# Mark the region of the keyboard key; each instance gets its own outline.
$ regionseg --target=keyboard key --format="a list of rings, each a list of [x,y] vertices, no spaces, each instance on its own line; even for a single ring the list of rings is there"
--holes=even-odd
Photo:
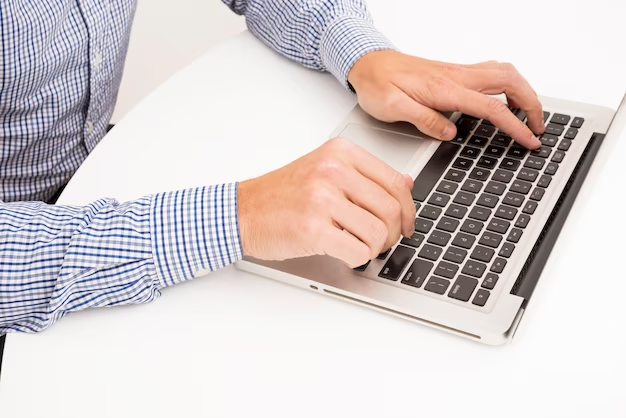
[[[414,186],[412,190],[413,199],[423,203],[431,191],[435,186],[458,151],[461,147],[459,145],[448,142],[442,142],[433,155],[414,181]],[[446,179],[451,180],[451,178],[447,178],[450,173],[449,171]]]
[[[485,146],[488,142],[488,139],[483,137],[477,136],[473,135],[475,136],[472,136],[467,144],[468,145],[481,148]]]
[[[504,269],[507,263],[506,259],[498,257],[494,261],[490,269],[491,272],[497,273],[501,273]]]
[[[510,226],[510,222],[503,220],[498,219],[496,218],[492,218],[488,224],[487,230],[501,234],[505,234]]]
[[[510,190],[517,193],[524,194],[528,194],[532,186],[532,184],[528,182],[521,180],[515,180],[512,184]]]
[[[463,170],[469,170],[473,164],[473,161],[469,159],[460,157],[455,160],[455,161],[452,166],[452,167]]]
[[[524,110],[520,109],[515,109],[513,110],[512,110],[514,114],[520,121],[524,121],[526,118],[526,113]]]
[[[578,129],[570,127],[566,132],[564,136],[565,139],[571,139],[569,140],[575,139],[576,135],[577,137]]]
[[[424,288],[427,291],[442,295],[446,292],[449,286],[450,282],[445,279],[432,276],[428,281],[428,282]]]
[[[435,230],[430,234],[430,235],[427,241],[429,243],[441,246],[446,246],[451,238],[452,236],[446,232]]]
[[[524,196],[512,192],[508,192],[505,196],[502,202],[515,207],[521,207],[524,201]]]
[[[471,211],[469,215],[469,219],[470,218],[481,221],[487,221],[487,220],[491,214],[491,210],[484,208],[476,206]]]
[[[553,147],[557,144],[558,140],[558,136],[547,134],[549,133],[545,133],[539,137],[540,142],[544,145],[549,147]]]
[[[543,115],[544,121],[545,122],[547,121],[550,115],[550,113],[546,111],[543,111]]]
[[[469,259],[462,270],[462,274],[469,275],[474,277],[481,278],[485,271],[487,267],[484,263],[476,261]]]
[[[559,165],[556,163],[549,163],[546,167],[544,173],[548,175],[553,175],[557,172]]]
[[[506,191],[506,186],[502,183],[497,182],[493,181],[490,181],[487,185],[484,192],[500,196],[504,193],[505,189]]]
[[[545,189],[541,188],[535,188],[530,196],[530,199],[536,201],[540,201],[543,197],[545,193]]]
[[[489,208],[494,208],[497,204],[499,200],[496,196],[490,195],[484,193],[478,198],[477,203],[477,205],[483,206]]]
[[[495,127],[489,125],[481,124],[476,130],[474,133],[475,135],[487,138],[490,138],[495,132]]]
[[[495,255],[495,251],[491,248],[489,248],[478,245],[479,246],[476,246],[472,253],[470,257],[473,259],[487,263],[490,262],[494,255]]]
[[[496,158],[483,156],[478,160],[477,165],[477,166],[485,168],[490,169],[494,168],[497,165],[498,161]]]
[[[415,231],[420,232],[425,234],[429,232],[433,225],[432,221],[421,218],[420,219],[419,217],[415,219]]]
[[[520,160],[513,159],[509,158],[504,158],[501,163],[499,167],[499,168],[514,171],[516,171],[520,165]]]
[[[488,146],[484,152],[485,156],[486,155],[492,156],[497,158],[503,156],[506,150],[507,149],[497,146],[491,145],[489,146]]]
[[[458,186],[457,184],[449,181],[443,180],[439,185],[436,190],[439,192],[451,195],[457,190]]]
[[[419,256],[430,260],[435,261],[438,259],[442,252],[442,248],[433,246],[434,245],[425,244],[419,253]]]
[[[566,151],[570,148],[572,143],[571,140],[567,139],[562,139],[558,146],[558,150]]]
[[[496,217],[507,220],[513,220],[517,214],[517,209],[514,208],[506,205],[500,205],[495,214]]]
[[[377,259],[381,260],[385,260],[390,252],[391,249],[390,249],[386,251],[382,253],[380,253],[377,257]]]
[[[463,224],[461,228],[461,231],[475,235],[478,235],[482,229],[484,225],[482,222],[467,219]],[[455,245],[459,245],[457,244],[455,243]]]
[[[429,204],[441,207],[445,207],[449,201],[450,200],[450,196],[444,194],[438,193],[433,193],[429,200],[428,201]]]
[[[463,138],[464,141],[468,137],[470,132],[475,128],[478,123],[476,119],[468,117],[460,117],[456,124],[457,126],[457,137],[454,139],[458,142],[463,142],[458,140],[458,138]]]
[[[461,233],[458,233],[455,237],[452,243],[453,245],[466,249],[468,249],[472,247],[474,243],[476,238],[473,236]]]
[[[439,222],[437,225],[437,229],[443,230],[449,232],[454,232],[458,227],[460,223],[459,221],[448,217],[443,217]]]
[[[415,259],[405,274],[401,282],[401,283],[409,285],[417,288],[421,287],[430,272],[434,266],[434,263],[425,260],[419,259]]]
[[[462,191],[458,192],[453,201],[455,203],[467,206],[469,206],[473,203],[475,199],[475,195],[465,192]]]
[[[470,298],[478,284],[478,280],[469,277],[463,276],[459,276],[452,286],[452,288],[448,294],[449,297],[455,299],[465,302],[467,302]]]
[[[544,167],[545,163],[545,159],[540,158],[536,157],[528,157],[524,165],[525,168],[528,168],[540,170]]]
[[[473,179],[481,181],[484,181],[488,179],[491,172],[488,170],[481,168],[474,168],[471,172],[469,176],[472,180]]]
[[[425,205],[421,212],[420,211],[420,216],[428,219],[437,220],[440,215],[442,211],[442,209],[434,206],[429,205]]]
[[[521,238],[523,231],[519,229],[515,228],[513,228],[510,233],[508,237],[507,236],[507,241],[515,243],[519,242],[520,237]]]
[[[527,149],[520,146],[511,146],[511,147],[507,153],[507,157],[518,159],[523,159],[526,155],[528,151]]]
[[[567,115],[555,113],[550,121],[552,123],[563,125],[567,125],[570,121],[571,117]]]
[[[514,244],[513,244],[509,242],[505,242],[499,252],[498,255],[502,257],[509,258],[512,254],[515,248]]]
[[[506,148],[507,147],[509,146],[512,140],[513,139],[509,136],[501,133],[495,135],[491,142],[491,145],[494,145]]]
[[[462,171],[457,170],[453,169],[450,169],[447,173],[445,177],[445,179],[459,183],[464,179],[465,175],[466,174]]]
[[[548,158],[553,150],[550,147],[543,145],[540,148],[535,150],[531,151],[531,155],[541,158]]]
[[[534,214],[535,211],[537,207],[537,202],[531,201],[530,200],[526,202],[523,209],[523,213],[530,214],[530,215]]]
[[[450,246],[452,247],[449,247],[445,254],[444,253],[443,259],[449,261],[459,264],[461,264],[464,260],[467,255],[467,251],[466,250],[454,247]]]
[[[509,171],[499,169],[495,171],[493,178],[493,180],[508,184],[511,180],[513,177],[513,173]]]
[[[464,147],[460,154],[460,156],[473,159],[477,158],[480,155],[481,151],[480,149],[466,146],[467,147]]]
[[[531,182],[535,181],[539,174],[539,172],[535,170],[527,168],[522,168],[519,173],[517,177],[518,179],[527,181]]]
[[[550,185],[552,178],[551,176],[546,175],[542,175],[537,184],[538,187],[546,188]]]
[[[468,179],[464,184],[462,187],[462,190],[465,191],[473,193],[479,193],[482,188],[483,184],[483,183],[480,182],[475,180]]]
[[[553,156],[551,160],[553,162],[557,163],[561,163],[565,156],[565,152],[563,151],[556,151]]]
[[[482,307],[485,306],[486,303],[490,295],[490,292],[484,289],[479,289],[476,294],[472,302],[474,305]]]
[[[454,278],[459,268],[459,265],[449,263],[442,260],[438,265],[434,272],[434,274],[450,279]]]
[[[546,126],[545,131],[546,133],[552,135],[560,136],[563,132],[565,128],[561,125],[550,123]]]
[[[490,232],[485,232],[479,241],[479,244],[494,248],[497,248],[500,244],[503,238],[501,235],[492,233]]]
[[[584,118],[576,117],[575,117],[572,122],[570,126],[574,128],[581,128],[584,122]]]
[[[398,245],[388,260],[379,274],[379,276],[390,280],[397,280],[400,274],[405,267],[411,259],[415,253],[414,249]]]
[[[371,260],[370,260],[366,263],[360,266],[354,268],[353,270],[361,272],[365,271],[365,270],[368,266],[370,264]]]
[[[492,273],[488,273],[480,286],[486,289],[493,290],[499,278],[496,274]]]
[[[445,214],[447,216],[459,219],[462,219],[465,215],[467,213],[468,209],[465,207],[453,204],[451,204],[446,211]]]
[[[416,232],[410,237],[403,237],[401,241],[401,244],[412,247],[416,248],[420,248],[419,247],[424,240],[425,236],[421,234]]]
[[[514,226],[520,228],[524,229],[528,224],[530,221],[530,216],[525,214],[521,214],[518,218]]]

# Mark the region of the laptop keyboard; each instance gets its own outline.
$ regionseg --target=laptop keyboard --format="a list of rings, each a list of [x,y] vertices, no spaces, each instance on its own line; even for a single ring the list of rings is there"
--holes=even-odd
[[[463,114],[456,123],[458,132],[454,140],[442,143],[416,179],[412,193],[417,212],[414,235],[409,238],[403,238],[394,250],[379,255],[378,259],[387,261],[378,273],[379,277],[478,306],[484,306],[488,300],[524,232],[559,168],[584,122],[583,118],[563,114],[544,112],[544,121],[548,121],[544,134],[539,137],[542,144],[541,149],[530,151],[515,142],[509,136],[500,132],[490,122]],[[513,113],[523,122],[526,118],[525,111],[513,109]],[[354,270],[365,271],[370,262]]]

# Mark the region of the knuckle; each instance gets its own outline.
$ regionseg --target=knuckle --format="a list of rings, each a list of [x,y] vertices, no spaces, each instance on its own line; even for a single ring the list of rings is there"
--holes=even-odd
[[[501,79],[504,83],[508,83],[515,79],[518,73],[516,69],[513,64],[509,63],[502,63],[500,64],[499,65],[499,71]]]
[[[436,130],[438,125],[439,120],[436,113],[434,112],[428,112],[423,118],[422,122],[425,128],[432,132]]]
[[[375,257],[379,255],[386,242],[388,237],[388,231],[387,227],[383,221],[377,220],[370,225],[371,249],[371,256]]]
[[[458,74],[464,71],[465,67],[461,65],[450,63],[445,63],[441,65],[441,68],[445,71],[453,73]]]
[[[334,195],[330,189],[320,182],[311,182],[307,189],[305,193],[306,198],[308,201],[308,206],[320,215],[319,209],[324,208],[328,209],[333,203],[335,199]]]
[[[328,153],[319,158],[316,162],[313,169],[314,175],[321,178],[335,178],[338,176],[340,176],[343,171],[344,167],[341,161],[337,158],[337,154],[332,153]]]
[[[402,210],[400,203],[395,199],[390,199],[390,200],[387,206],[385,215],[387,220],[393,223],[398,223],[401,218],[401,214]]]
[[[503,102],[496,98],[492,97],[490,99],[489,97],[487,104],[488,110],[490,115],[496,115],[501,114],[509,110],[508,109],[507,107]]]

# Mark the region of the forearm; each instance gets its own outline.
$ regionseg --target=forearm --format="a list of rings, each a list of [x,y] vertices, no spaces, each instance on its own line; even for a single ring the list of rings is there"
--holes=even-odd
[[[161,288],[189,279],[199,270],[215,270],[232,263],[242,257],[237,224],[237,184],[232,184],[153,195],[122,205],[111,199],[103,199],[84,207],[50,206],[36,202],[0,204],[0,334],[12,331],[35,332],[45,329],[67,313],[87,308],[149,302],[158,296]]]
[[[368,52],[385,49],[394,49],[393,45],[375,28],[364,1],[360,0],[221,0],[237,13],[245,15],[248,27],[252,33],[283,55],[313,69],[331,72],[342,84],[347,85],[347,75],[356,61]]]

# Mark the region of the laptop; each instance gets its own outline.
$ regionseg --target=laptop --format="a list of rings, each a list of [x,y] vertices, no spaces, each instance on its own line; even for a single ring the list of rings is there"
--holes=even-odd
[[[369,116],[357,105],[329,136],[342,136],[363,147],[399,171],[410,174],[414,179],[413,198],[416,206],[415,233],[409,238],[401,238],[389,251],[353,270],[340,261],[327,256],[317,256],[281,261],[263,261],[248,257],[237,263],[238,268],[335,298],[360,305],[490,345],[499,345],[511,341],[527,307],[555,242],[591,166],[606,136],[619,134],[626,122],[626,95],[618,110],[546,97],[540,98],[544,108],[545,133],[539,137],[543,146],[538,150],[530,151],[519,145],[488,121],[458,113],[445,114],[457,125],[457,137],[449,142],[441,142],[425,135],[408,123],[383,123]],[[526,121],[526,113],[519,109],[510,109],[520,120]]]

